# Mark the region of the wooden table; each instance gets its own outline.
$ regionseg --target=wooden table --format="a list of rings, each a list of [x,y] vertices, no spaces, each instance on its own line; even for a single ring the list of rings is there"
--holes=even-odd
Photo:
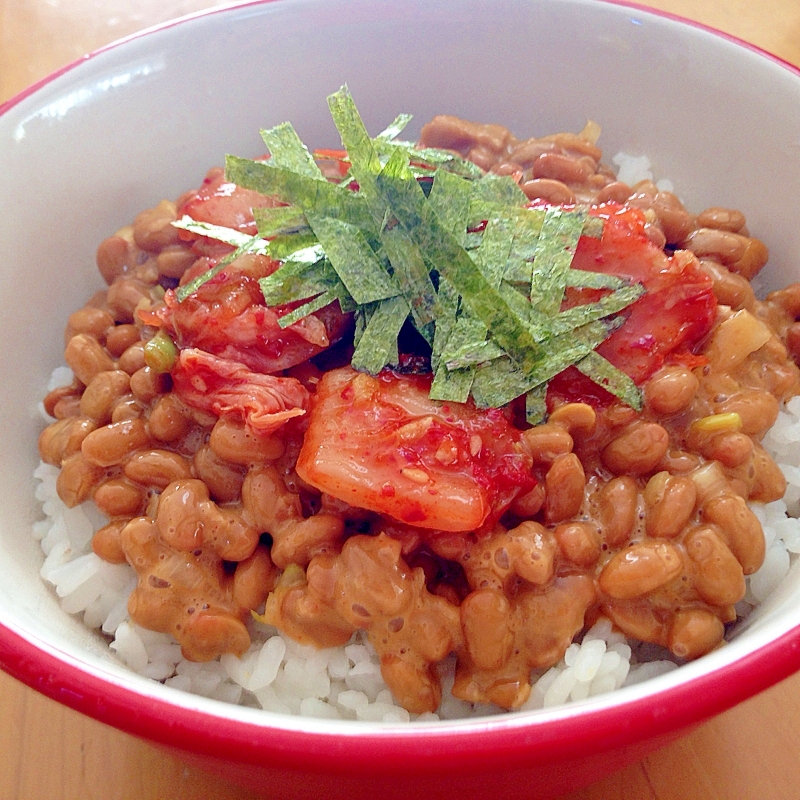
[[[145,743],[61,707],[0,672],[0,800],[229,800],[250,800],[253,796],[190,767]],[[800,678],[800,674],[709,722],[641,762],[571,796],[566,800],[694,800],[797,800],[800,796]],[[11,0],[0,0],[0,102],[61,66],[110,41],[150,25],[216,4],[208,0]],[[749,41],[800,66],[800,4],[799,0],[655,0],[648,5],[700,21]]]

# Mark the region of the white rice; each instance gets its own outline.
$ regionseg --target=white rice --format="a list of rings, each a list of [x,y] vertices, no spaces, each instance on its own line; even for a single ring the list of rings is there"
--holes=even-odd
[[[445,696],[437,714],[412,715],[396,704],[381,677],[378,656],[361,632],[345,647],[322,649],[300,645],[269,626],[250,621],[251,647],[241,659],[229,654],[203,665],[185,660],[172,636],[143,629],[129,619],[126,602],[137,581],[130,566],[106,564],[91,551],[92,532],[107,522],[90,501],[69,510],[56,494],[57,467],[42,463],[35,471],[37,499],[42,503],[45,519],[34,524],[33,532],[45,555],[40,576],[53,587],[65,612],[82,616],[85,625],[109,637],[109,647],[121,661],[137,673],[177,689],[224,701],[295,715],[388,722],[461,718],[496,713],[501,709],[468,704],[450,695],[456,661],[451,657],[439,666]],[[570,645],[560,663],[532,676],[533,690],[523,709],[548,708],[594,696],[662,674],[678,666],[664,649],[627,640],[606,618],[600,618],[581,640]],[[763,566],[748,579],[747,595],[737,608],[741,616],[767,597],[783,579],[800,550],[800,464],[797,457],[800,434],[800,396],[789,401],[763,443],[777,461],[789,484],[784,500],[751,505],[765,531],[767,550]],[[70,371],[59,367],[49,388],[71,382]]]
[[[57,497],[55,485],[59,469],[42,463],[34,473],[38,483],[36,494],[47,517],[33,526],[45,554],[41,577],[53,586],[65,612],[83,615],[84,624],[107,635],[117,657],[135,672],[178,689],[225,701],[294,715],[389,722],[409,721],[413,716],[397,705],[381,677],[378,657],[364,635],[358,632],[346,647],[320,650],[299,644],[267,626],[250,621],[251,647],[241,659],[229,654],[204,665],[186,661],[173,637],[143,629],[128,619],[127,600],[137,581],[131,567],[105,563],[91,552],[91,534],[106,522],[91,502],[70,510]],[[598,695],[660,675],[679,666],[664,649],[628,640],[603,617],[578,641],[570,645],[560,663],[532,677],[533,690],[523,709],[548,708]],[[736,609],[742,617],[769,595],[783,579],[800,550],[800,451],[800,396],[789,401],[762,443],[776,460],[789,483],[784,499],[772,503],[751,505],[765,531],[767,550],[763,566],[747,580],[747,594]],[[413,715],[419,721],[480,716],[500,712],[499,708],[467,704],[451,695],[456,660],[451,657],[438,666],[445,695],[437,714]],[[642,180],[653,180],[649,158],[619,153],[611,159],[618,168],[617,179],[631,186]],[[61,366],[53,372],[48,390],[71,383],[72,372]],[[661,191],[674,190],[669,180],[655,182]]]
[[[612,161],[617,167],[617,180],[632,187],[637,183],[643,180],[653,180],[653,176],[650,159],[645,155],[637,156],[621,152],[612,157]],[[667,179],[660,179],[654,183],[660,191],[672,192],[674,188],[672,182]]]

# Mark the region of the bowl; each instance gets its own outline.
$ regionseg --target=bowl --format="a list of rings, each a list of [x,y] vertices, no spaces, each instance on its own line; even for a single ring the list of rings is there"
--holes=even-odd
[[[337,146],[324,98],[347,82],[371,131],[378,132],[401,110],[414,113],[411,134],[437,112],[503,123],[521,136],[581,129],[588,118],[601,122],[603,152],[647,153],[658,176],[668,176],[690,210],[718,204],[739,208],[772,252],[762,288],[777,288],[797,278],[797,199],[800,195],[800,75],[796,70],[727,36],[631,5],[585,0],[443,0],[431,3],[366,0],[278,0],[217,9],[131,37],[70,66],[0,107],[0,171],[8,188],[0,201],[0,313],[5,333],[4,380],[0,389],[0,470],[8,487],[0,515],[0,665],[11,675],[58,701],[276,798],[441,796],[555,798],[639,758],[690,728],[800,669],[800,573],[795,568],[725,646],[666,675],[579,703],[542,711],[424,724],[355,723],[285,716],[190,695],[134,675],[114,658],[103,640],[63,611],[39,575],[43,555],[29,531],[40,515],[32,479],[41,420],[38,408],[51,370],[62,361],[62,335],[67,316],[101,285],[93,260],[98,242],[164,197],[178,197],[226,154],[258,155],[258,130],[290,119],[306,143]]]

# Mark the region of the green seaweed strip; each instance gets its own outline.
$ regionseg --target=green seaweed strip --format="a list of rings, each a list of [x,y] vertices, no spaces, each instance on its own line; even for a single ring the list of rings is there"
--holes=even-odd
[[[503,282],[499,289],[501,295],[508,305],[526,326],[537,343],[542,343],[553,336],[552,319],[536,312],[532,309],[528,300],[522,296],[520,292],[510,284]]]
[[[424,254],[430,266],[449,280],[462,296],[465,304],[481,319],[497,341],[517,362],[525,373],[532,369],[540,355],[540,348],[526,328],[492,286],[472,259],[440,221],[416,181],[410,184],[397,179],[385,169],[378,177],[378,185],[398,219]]]
[[[450,370],[440,367],[434,376],[429,393],[430,399],[446,402],[466,403],[469,398],[474,379],[474,368]]]
[[[341,309],[344,313],[356,310],[357,306],[325,255],[321,245],[317,244],[294,253],[271,275],[258,280],[267,305],[281,305],[311,298],[319,294],[330,291],[339,301]]]
[[[468,311],[459,319],[442,352],[432,390],[435,399],[455,400],[469,394],[469,387],[472,382],[472,372],[466,368],[485,361],[479,355],[488,349],[496,357],[504,352],[494,343],[485,341],[488,331],[486,324]],[[511,236],[505,220],[492,219],[488,223],[480,246],[471,256],[494,289],[498,287],[506,267],[511,244]],[[469,352],[463,363],[453,363],[453,350]]]
[[[376,151],[381,158],[389,158],[398,152],[404,153],[412,164],[421,166],[423,173],[433,173],[439,169],[455,175],[474,180],[480,178],[484,173],[478,166],[449,151],[432,148],[419,148],[416,144],[411,142],[383,139],[375,139],[374,144]]]
[[[523,318],[526,311],[529,315],[528,324],[536,341],[541,342],[550,336],[560,334],[572,329],[618,312],[637,300],[645,291],[641,285],[631,285],[621,280],[621,289],[595,302],[573,307],[553,317],[548,317],[534,311],[519,290],[522,284],[505,282],[500,287],[501,295],[517,315]]]
[[[471,393],[474,379],[475,371],[472,367],[450,370],[440,366],[434,376],[429,393],[431,399],[440,401],[466,403]]]
[[[441,355],[456,324],[459,305],[459,294],[448,280],[440,277],[437,295],[437,306],[438,310],[432,345],[431,364],[433,372],[437,372]]]
[[[451,153],[395,140],[411,118],[400,114],[375,140],[370,138],[346,85],[327,100],[348,155],[350,175],[338,185],[328,182],[289,123],[261,133],[273,156],[270,163],[227,157],[227,178],[241,186],[275,197],[291,206],[258,212],[260,236],[271,239],[270,245],[239,242],[241,248],[267,247],[268,254],[285,261],[284,266],[261,283],[266,299],[305,302],[280,320],[285,327],[338,298],[343,309],[356,311],[356,346],[352,366],[374,373],[398,360],[397,337],[408,316],[431,345],[434,378],[431,396],[465,403],[471,392],[477,403],[498,407],[523,394],[530,419],[543,419],[546,381],[576,361],[619,396],[641,401],[609,363],[593,352],[619,321],[600,321],[635,301],[642,290],[616,278],[571,270],[572,257],[581,235],[601,236],[603,221],[579,211],[527,209],[527,199],[513,178],[489,174]],[[566,286],[613,290],[601,300],[559,313]],[[358,183],[358,192],[350,191],[353,179]]]
[[[513,178],[509,176],[502,176],[492,173],[486,173],[478,180],[474,182],[473,198],[477,201],[496,203],[505,206],[521,207],[528,202],[527,197]]]
[[[537,425],[544,421],[547,415],[546,399],[547,391],[546,385],[541,385],[529,391],[525,394],[526,412],[526,421],[531,425]]]
[[[351,165],[350,172],[359,184],[359,194],[365,198],[376,224],[381,225],[386,215],[386,203],[380,195],[375,184],[375,179],[382,167],[380,161],[361,117],[347,87],[343,86],[340,90],[328,97],[328,105],[332,117],[348,155]]]
[[[486,327],[482,320],[477,317],[468,309],[462,309],[461,313],[457,320],[449,341],[445,350],[441,356],[445,362],[457,351],[483,344],[486,336]]]
[[[530,289],[532,278],[532,263],[529,259],[521,258],[513,259],[515,251],[512,246],[512,257],[509,261],[509,264],[503,277],[504,282],[523,290],[526,298],[530,296]]]
[[[526,208],[521,210],[525,213],[517,213],[512,216],[513,226],[512,246],[509,255],[506,269],[503,275],[503,280],[520,284],[525,290],[525,297],[529,299],[531,292],[531,283],[533,275],[533,266],[532,261],[538,241],[544,216],[536,210]]]
[[[386,202],[377,187],[376,177],[382,168],[378,157],[349,92],[344,88],[329,98],[331,112],[343,143],[351,156],[352,172],[359,184],[359,188],[367,197],[375,219],[381,219],[380,247],[392,268],[393,274],[401,292],[409,303],[416,326],[424,336],[430,337],[430,333],[422,329],[435,319],[436,301],[436,292],[427,267],[418,248],[400,226],[386,224],[389,213]],[[415,180],[399,150],[391,166],[407,180]]]
[[[317,260],[287,260],[276,272],[258,281],[267,305],[282,305],[300,300],[304,300],[326,291],[334,291],[339,295],[346,294],[346,289],[328,261],[324,257]]]
[[[290,170],[310,178],[321,181],[326,180],[319,167],[289,121],[284,122],[268,130],[261,130],[262,139],[269,150],[274,164],[279,167]]]
[[[200,287],[220,273],[234,259],[230,258],[226,258],[210,269],[195,278],[187,284],[178,287],[175,291],[175,296],[179,303],[184,301],[188,297],[196,292]]]
[[[351,361],[352,368],[372,374],[377,374],[387,365],[396,364],[398,360],[397,339],[403,324],[410,313],[410,309],[404,297],[398,296],[380,302],[375,309],[361,334]]]
[[[510,261],[503,278],[506,283],[515,285],[516,287],[524,289],[526,298],[530,295],[530,287],[532,279],[532,262],[522,258]]]
[[[446,226],[455,234],[465,231],[471,186],[468,180],[447,172],[437,170],[427,201]],[[431,362],[435,373],[439,358],[456,323],[456,316],[459,306],[459,294],[446,278],[439,276],[439,287],[431,314],[436,322],[431,344],[432,350]],[[418,285],[426,297],[434,289],[429,270],[420,248],[415,244],[405,229],[396,225],[391,231],[398,239],[402,236],[406,246],[423,260],[414,265],[417,270],[424,271],[426,280],[420,280]],[[406,169],[405,154],[401,151],[395,151],[384,169],[412,181],[411,171]],[[464,375],[457,378],[460,386],[466,385]],[[458,388],[457,396],[461,397],[463,390]],[[441,399],[455,399],[449,396]]]
[[[306,231],[276,236],[269,243],[268,250],[268,255],[277,260],[284,261],[293,257],[295,253],[303,251],[310,247],[318,246],[317,238],[311,229],[308,227]]]
[[[497,203],[473,198],[470,209],[470,218],[473,224],[479,220],[486,220],[494,218],[503,218],[511,227],[511,246],[503,276],[503,280],[517,285],[525,289],[524,293],[526,306],[531,306],[529,301],[533,267],[532,260],[538,240],[545,213],[543,209],[531,209],[524,207],[503,206]],[[470,249],[475,244],[470,243]]]
[[[358,306],[355,311],[354,318],[355,325],[354,334],[354,347],[357,348],[366,327],[374,312],[377,307],[378,303],[373,303],[362,306]]]
[[[296,265],[289,264],[271,276],[259,280],[265,304],[269,306],[278,306],[302,300],[306,300],[330,289],[326,281],[320,279],[316,273],[316,269],[312,271],[307,269],[305,265],[297,265],[297,270],[293,269]],[[277,280],[272,280],[279,272],[284,272]]]
[[[596,322],[549,340],[545,354],[529,373],[521,373],[507,357],[498,358],[477,370],[473,384],[472,393],[477,404],[489,407],[499,407],[538,386],[544,384],[557,374],[584,357],[608,337],[609,329],[604,323]]]
[[[224,258],[213,267],[195,278],[187,284],[178,287],[175,291],[175,296],[179,303],[184,301],[188,297],[195,292],[203,285],[221,272],[231,263],[242,255],[251,252],[259,252],[264,243],[260,237],[251,237],[249,241],[242,244]]]
[[[546,213],[544,209],[536,208],[530,208],[505,204],[494,199],[485,197],[473,190],[467,220],[470,225],[475,225],[480,222],[495,217],[501,217],[513,223],[515,231],[529,229],[537,238],[540,231]],[[469,186],[478,187],[479,183],[473,182]]]
[[[416,325],[416,329],[430,347],[432,347],[433,343],[436,326],[435,322],[431,322],[423,325]]]
[[[314,240],[314,242],[304,247],[295,249],[285,260],[287,262],[294,262],[299,264],[314,265],[326,260],[326,255],[324,249],[320,243]],[[274,274],[262,280],[269,280],[277,273],[272,273]]]
[[[469,396],[474,376],[474,370],[469,364],[464,368],[455,367],[451,368],[447,364],[453,354],[473,345],[477,339],[481,343],[486,337],[486,325],[466,308],[462,312],[455,322],[439,357],[438,365],[430,391],[430,398],[438,400],[460,402],[466,402]]]
[[[513,233],[508,222],[500,216],[488,219],[480,246],[471,254],[473,259],[494,289],[499,289],[500,283],[507,268],[513,242]]]
[[[346,221],[316,215],[309,212],[307,217],[312,228],[332,265],[356,303],[362,304],[390,298],[401,293],[396,281],[388,274],[360,230]]]
[[[584,228],[582,232],[582,236],[600,239],[602,236],[605,224],[605,221],[600,217],[587,216],[585,221]]]
[[[601,289],[619,289],[630,284],[623,279],[609,274],[575,269],[571,269],[567,275],[567,286],[574,288]]]
[[[515,220],[515,237],[510,266],[503,280],[530,287],[532,267],[531,261],[534,257],[543,220],[546,213],[544,209],[523,207],[504,209],[505,214],[510,218]],[[602,234],[604,221],[600,218],[587,216],[580,235],[599,239]],[[602,281],[600,277],[603,273],[590,273],[595,277],[595,283],[585,284],[587,288],[618,288],[627,284],[623,280],[607,275],[607,281]],[[483,204],[476,202],[473,206],[471,218],[475,219],[482,212],[486,218],[500,211],[491,204]],[[584,272],[570,269],[567,278],[567,286],[585,286],[572,276]],[[525,296],[531,296],[529,290]]]
[[[472,386],[472,396],[477,406],[482,408],[499,407],[505,405],[531,389],[535,385],[535,380],[525,376],[508,356],[504,355],[489,364],[476,369]]]
[[[544,209],[523,207],[504,209],[504,213],[515,222],[514,239],[508,268],[503,276],[506,282],[529,287],[525,297],[530,297],[530,289],[533,276],[533,261],[546,211]],[[625,281],[616,277],[570,269],[567,273],[566,286],[615,289],[627,285]],[[587,216],[580,235],[598,238],[602,235],[604,221],[600,218]],[[471,219],[475,219],[482,214],[486,219],[493,214],[500,213],[500,206],[475,201],[471,210]],[[579,275],[588,275],[584,282],[580,281]]]
[[[463,302],[470,311],[481,320],[497,342],[519,365],[525,374],[533,369],[541,352],[541,348],[536,341],[527,325],[517,316],[503,299],[499,292],[493,289],[482,275],[478,278],[454,252],[454,258],[441,266],[443,272],[462,294]]]
[[[505,355],[504,350],[491,340],[485,340],[480,342],[471,341],[461,346],[453,352],[446,352],[442,357],[446,368],[450,371],[484,364]]]
[[[402,132],[412,119],[413,115],[405,113],[402,113],[397,116],[394,121],[376,136],[376,140],[393,140]]]
[[[635,410],[640,411],[643,406],[642,392],[629,376],[617,368],[596,352],[592,351],[583,358],[575,363],[576,367],[585,375]]]
[[[309,230],[302,210],[295,206],[276,206],[278,207],[254,208],[252,210],[259,234],[264,238],[272,238],[277,236],[298,233]]]
[[[551,329],[556,333],[561,333],[618,312],[630,305],[641,297],[645,292],[644,287],[638,283],[617,290],[595,302],[572,307],[554,317],[551,323]]]
[[[338,299],[338,294],[333,290],[330,290],[318,295],[313,299],[279,318],[278,323],[281,328],[286,328],[312,313],[321,309]]]
[[[469,314],[462,316],[455,328],[460,332],[453,342],[449,342],[442,357],[448,371],[474,365],[503,354],[503,350],[495,342],[486,342],[486,337],[489,332],[485,323]],[[497,289],[505,270],[511,245],[511,237],[505,221],[501,219],[493,219],[488,222],[480,247],[473,252],[472,257],[492,287]],[[480,357],[485,352],[487,357]]]
[[[231,156],[226,156],[226,176],[228,180],[242,187],[275,197],[306,212],[313,212],[321,216],[329,216],[346,221],[376,236],[378,230],[364,197],[359,194],[326,181],[319,181],[270,164]]]
[[[437,295],[426,264],[419,249],[400,225],[385,229],[381,233],[381,242],[394,272],[394,278],[397,282],[403,295],[409,303],[416,327],[420,329],[435,320],[437,315]]]
[[[460,242],[465,250],[474,250],[479,246],[482,239],[482,232],[475,230],[469,230],[468,228],[463,238],[463,242]]]
[[[266,254],[269,244],[264,240],[260,248],[256,246],[260,237],[251,236],[235,229],[204,222],[199,222],[185,214],[181,219],[171,223],[173,227],[207,237],[208,238],[228,244],[236,248],[247,246],[251,248],[250,252],[261,252]]]
[[[455,237],[459,244],[463,246],[466,240],[466,231],[471,204],[472,188],[473,184],[464,178],[439,169],[435,174],[432,187],[428,197],[428,202],[444,227]]]
[[[562,209],[548,208],[544,219],[534,255],[530,303],[536,311],[547,316],[555,316],[560,309],[566,286],[566,279],[586,218],[586,212],[564,213]]]

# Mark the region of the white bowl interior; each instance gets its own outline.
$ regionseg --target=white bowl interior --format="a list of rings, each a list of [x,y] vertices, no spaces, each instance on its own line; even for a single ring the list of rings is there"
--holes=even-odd
[[[0,117],[0,312],[6,341],[0,390],[0,468],[6,487],[0,513],[0,623],[40,646],[109,680],[174,703],[253,720],[252,712],[181,694],[131,675],[108,654],[104,643],[62,612],[37,573],[43,557],[28,531],[39,514],[32,492],[36,437],[43,424],[37,411],[50,371],[62,361],[62,331],[68,315],[102,284],[93,262],[96,245],[143,209],[197,185],[210,165],[219,164],[226,152],[252,156],[262,151],[257,130],[290,119],[309,145],[338,145],[324,98],[347,82],[370,130],[376,133],[401,110],[415,113],[411,136],[436,112],[507,124],[519,136],[581,129],[588,118],[603,125],[601,143],[608,158],[618,150],[650,155],[656,175],[670,178],[689,209],[725,204],[745,211],[751,231],[769,244],[772,256],[765,280],[772,288],[798,278],[800,171],[800,75],[782,65],[710,32],[643,11],[586,0],[408,0],[391,4],[381,0],[284,0],[208,14],[140,36],[95,55],[8,107]],[[662,679],[587,703],[613,704],[680,683],[741,658],[794,627],[800,598],[800,573],[796,568],[731,645]],[[337,728],[330,722],[297,720],[265,714],[258,719],[288,727]]]

